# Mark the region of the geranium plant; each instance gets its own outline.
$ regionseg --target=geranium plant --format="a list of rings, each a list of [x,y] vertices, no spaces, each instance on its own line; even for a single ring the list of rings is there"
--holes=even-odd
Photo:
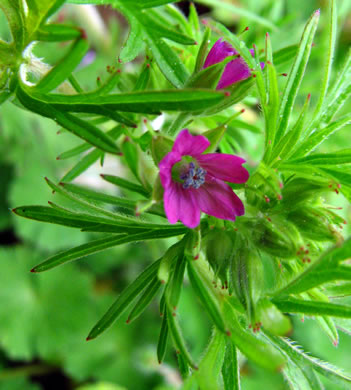
[[[314,10],[298,40],[292,45],[274,50],[269,33],[257,39],[253,47],[247,46],[245,32],[237,36],[222,24],[210,18],[201,20],[193,4],[188,18],[169,0],[25,0],[0,0],[0,6],[7,19],[12,38],[10,42],[0,41],[0,102],[10,101],[19,108],[53,120],[65,131],[81,139],[81,145],[62,152],[58,161],[80,156],[62,178],[45,178],[60,204],[18,206],[12,211],[18,216],[44,223],[57,224],[80,230],[94,239],[54,255],[32,268],[33,280],[40,273],[113,247],[135,242],[165,240],[168,249],[123,290],[112,305],[87,334],[87,340],[95,339],[112,326],[127,326],[117,319],[128,312],[127,323],[136,320],[153,301],[160,301],[160,331],[155,352],[161,365],[168,348],[175,348],[183,390],[240,389],[240,365],[247,359],[269,371],[279,371],[292,389],[323,389],[319,376],[326,376],[333,382],[350,386],[351,376],[331,365],[306,354],[291,337],[294,316],[314,317],[335,345],[339,342],[339,320],[351,319],[351,306],[346,302],[350,293],[351,269],[350,265],[351,241],[343,230],[346,216],[336,210],[339,199],[351,200],[351,151],[348,138],[342,150],[325,150],[322,143],[351,122],[351,113],[338,114],[350,95],[351,56],[344,52],[344,66],[333,73],[337,28],[336,0],[331,0],[324,11],[329,26],[322,37],[315,38],[321,10]],[[89,35],[81,28],[59,22],[55,15],[65,3],[110,5],[126,18],[130,31],[120,52],[115,53],[116,60],[94,87],[87,89],[84,79],[76,77],[75,70],[91,60]],[[201,359],[193,359],[178,311],[184,285],[189,283],[212,324],[212,335]],[[100,159],[102,179],[118,187],[118,195],[72,183]],[[49,64],[34,51],[38,42],[69,42],[62,59]],[[324,42],[324,67],[306,69],[315,40]],[[104,173],[103,162],[107,156],[117,160],[127,173],[122,177],[117,170],[114,175]],[[300,88],[307,72],[318,72],[320,78],[309,95]],[[262,126],[250,122],[245,115],[246,110],[256,110],[262,119]],[[271,22],[255,17],[249,28],[254,31],[256,22],[272,29]],[[255,154],[250,143],[256,142],[263,147]],[[243,137],[242,129],[252,133]],[[199,3],[217,4],[211,0]]]

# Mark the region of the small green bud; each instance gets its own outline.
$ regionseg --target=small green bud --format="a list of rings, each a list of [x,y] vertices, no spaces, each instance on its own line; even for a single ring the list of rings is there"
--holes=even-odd
[[[263,284],[263,266],[260,258],[256,250],[248,247],[244,241],[240,240],[241,241],[238,245],[231,263],[231,281],[235,292],[241,304],[245,307],[249,322],[255,332],[260,327],[256,312],[256,305],[261,295]]]
[[[205,237],[206,255],[208,261],[216,276],[219,277],[224,287],[228,285],[228,271],[232,258],[234,254],[234,247],[233,236],[229,232],[222,230],[214,229]]]
[[[191,259],[196,260],[198,259],[201,246],[201,231],[198,229],[191,229],[187,235],[187,239],[185,247],[185,255]]]
[[[152,197],[152,198],[154,202],[159,202],[163,200],[163,196],[164,190],[161,183],[159,175],[158,175],[155,180],[153,188]]]
[[[292,209],[301,206],[300,202],[305,202],[309,199],[314,198],[324,191],[328,189],[327,182],[302,178],[297,178],[289,181],[284,187],[282,191],[282,202],[286,208]]]
[[[288,214],[288,219],[294,223],[305,237],[312,240],[319,241],[333,241],[337,240],[337,233],[331,224],[330,225],[329,217],[323,208],[319,207],[308,206],[304,206],[299,208]]]
[[[165,155],[171,151],[173,145],[173,141],[170,139],[163,136],[154,136],[152,139],[151,148],[152,156],[155,163],[158,167],[160,161],[162,160]]]
[[[275,335],[280,336],[285,336],[289,334],[292,330],[292,326],[289,318],[281,313],[277,307],[267,299],[263,299],[258,302],[257,308],[257,316],[261,325],[270,332]]]
[[[258,219],[247,220],[244,225],[251,234],[251,239],[255,246],[269,254],[275,256],[282,258],[295,258],[298,247],[302,245],[302,240],[298,231],[294,225],[286,221],[282,221],[277,218],[273,219],[257,218]]]

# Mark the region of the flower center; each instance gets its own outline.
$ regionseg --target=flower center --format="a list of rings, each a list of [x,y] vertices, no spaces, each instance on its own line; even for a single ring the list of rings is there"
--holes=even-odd
[[[205,183],[205,176],[207,172],[203,169],[200,167],[196,167],[194,163],[190,162],[187,169],[181,173],[180,174],[180,178],[183,182],[182,186],[185,190],[191,187],[197,189],[202,185]]]

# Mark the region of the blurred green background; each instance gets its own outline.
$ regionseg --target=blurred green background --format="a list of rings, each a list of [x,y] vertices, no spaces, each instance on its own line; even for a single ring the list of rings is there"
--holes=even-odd
[[[116,248],[39,275],[32,275],[29,270],[49,255],[84,242],[89,238],[88,234],[64,227],[42,224],[15,217],[10,210],[16,206],[30,204],[44,204],[53,197],[44,180],[45,175],[57,181],[73,164],[72,160],[57,161],[56,156],[80,142],[66,132],[57,133],[60,129],[55,123],[20,109],[11,102],[7,102],[0,107],[0,370],[0,390],[78,389],[83,390],[163,390],[180,388],[181,382],[176,366],[175,352],[170,351],[164,364],[160,366],[156,358],[156,345],[161,321],[156,301],[135,323],[126,326],[124,317],[97,340],[86,342],[85,338],[92,327],[121,291],[145,266],[165,251],[168,242],[151,242]],[[322,8],[322,17],[316,42],[298,104],[302,104],[308,92],[316,99],[324,51],[322,40],[326,25],[326,1],[308,0],[237,0],[232,3],[267,18],[278,26],[280,30],[271,32],[274,49],[298,42],[304,23],[315,9]],[[87,30],[93,62],[82,65],[76,74],[83,87],[93,88],[97,77],[107,77],[106,66],[114,64],[128,32],[128,26],[124,18],[111,8],[106,7],[84,8],[67,5],[53,18],[80,26]],[[314,321],[307,319],[303,322],[296,315],[292,337],[314,355],[351,371],[351,338],[341,332],[339,347],[335,347]],[[195,358],[200,357],[211,331],[209,323],[189,286],[185,285],[181,300],[180,317],[189,346]],[[246,18],[230,14],[219,7],[213,8],[196,3],[198,11],[204,16],[210,15],[223,22],[234,31],[242,31],[247,25],[251,28],[242,38],[263,48],[266,28]],[[247,362],[242,361],[243,389],[287,389],[282,375],[268,373]],[[340,27],[335,70],[339,67],[351,41],[351,3],[347,0],[338,2]],[[80,183],[111,192],[116,190],[106,186],[99,176],[101,172],[123,175],[123,171],[114,159],[106,159],[104,167],[96,164],[79,178]],[[52,64],[65,53],[66,45],[47,43],[36,46],[35,54]],[[350,125],[322,147],[329,149],[340,148],[351,142]],[[257,161],[259,153],[253,145],[260,144],[260,135],[246,140],[252,160]],[[8,40],[8,29],[4,15],[0,13],[0,37]],[[142,58],[124,66],[125,71],[137,74]],[[259,127],[263,125],[258,111],[252,111],[247,118]],[[185,1],[177,4],[187,14],[190,3]],[[339,389],[336,385],[326,382],[326,387],[332,390]],[[339,195],[336,204],[343,206],[347,204]],[[351,108],[350,101],[342,110],[347,113]],[[288,72],[290,64],[286,64],[283,72]],[[351,329],[351,325],[346,323],[345,328]],[[350,214],[350,208],[343,211]]]

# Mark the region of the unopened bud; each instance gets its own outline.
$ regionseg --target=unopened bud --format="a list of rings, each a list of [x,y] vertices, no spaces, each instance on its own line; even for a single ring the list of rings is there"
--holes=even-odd
[[[329,218],[328,212],[324,209],[320,207],[304,206],[297,209],[288,214],[288,219],[294,223],[305,237],[317,241],[334,241],[337,239],[335,231],[330,223]]]
[[[231,261],[234,254],[234,233],[230,233],[226,231],[220,230],[217,228],[212,230],[211,230],[205,239],[206,251],[206,256],[210,265],[214,272],[216,276],[220,278],[223,286],[227,286],[228,280],[228,272]]]
[[[271,333],[278,336],[286,336],[291,332],[292,328],[291,322],[287,316],[283,315],[275,305],[267,299],[261,299],[257,306],[257,316],[262,324],[263,327]]]
[[[171,151],[173,145],[173,141],[170,139],[163,136],[154,136],[152,139],[151,148],[152,156],[155,163],[158,167],[160,161],[165,157],[165,155]]]
[[[237,248],[231,263],[231,279],[234,290],[239,300],[246,310],[249,322],[255,330],[259,329],[258,323],[260,322],[256,314],[256,305],[261,295],[263,283],[263,268],[261,260],[256,250],[247,246],[242,239]]]
[[[245,222],[246,227],[251,233],[251,240],[256,246],[270,255],[282,258],[294,258],[298,249],[298,245],[302,244],[302,240],[298,230],[292,223],[272,217],[270,221],[264,218],[256,218]]]

